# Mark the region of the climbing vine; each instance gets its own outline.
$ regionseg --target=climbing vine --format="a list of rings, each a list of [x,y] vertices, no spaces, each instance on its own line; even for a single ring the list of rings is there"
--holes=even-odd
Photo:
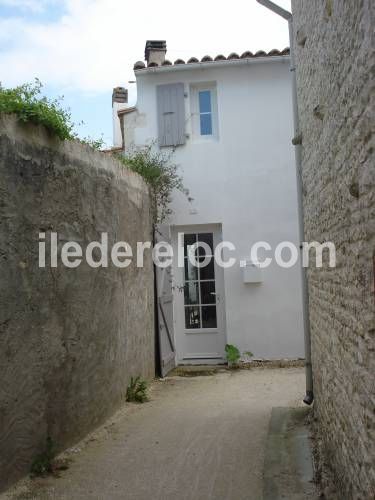
[[[172,160],[174,151],[166,152],[160,151],[153,142],[152,144],[143,147],[133,148],[124,154],[118,156],[121,162],[130,169],[143,177],[150,187],[152,200],[152,207],[153,219],[155,224],[164,222],[172,212],[170,205],[172,200],[172,194],[174,190],[178,190],[186,196],[189,201],[193,200],[189,196],[189,191],[184,187],[182,177],[178,171],[178,167]]]

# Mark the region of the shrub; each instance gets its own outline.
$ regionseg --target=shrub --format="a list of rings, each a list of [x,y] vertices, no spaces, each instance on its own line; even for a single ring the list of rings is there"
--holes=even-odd
[[[123,155],[117,155],[118,159],[128,168],[142,176],[149,185],[151,190],[153,219],[155,224],[163,222],[172,212],[170,205],[172,198],[172,193],[175,189],[181,192],[191,201],[188,190],[184,188],[182,176],[178,172],[178,166],[171,161],[173,152],[165,153],[158,150],[153,143],[144,147],[136,148],[130,150]]]
[[[74,126],[71,120],[70,112],[61,107],[61,99],[50,100],[46,97],[41,96],[42,83],[36,78],[34,84],[27,83],[11,89],[6,89],[0,86],[0,113],[12,114],[16,114],[21,121],[44,125],[50,132],[56,135],[62,140],[75,138],[73,131]]]
[[[55,135],[62,140],[76,140],[89,145],[95,149],[99,149],[103,147],[104,143],[103,138],[99,139],[93,139],[89,137],[80,139],[74,129],[70,111],[62,106],[63,97],[56,99],[49,99],[41,94],[41,90],[43,86],[39,79],[36,78],[34,83],[28,83],[12,88],[6,89],[0,85],[0,114],[15,114],[20,121],[43,125],[51,134]]]

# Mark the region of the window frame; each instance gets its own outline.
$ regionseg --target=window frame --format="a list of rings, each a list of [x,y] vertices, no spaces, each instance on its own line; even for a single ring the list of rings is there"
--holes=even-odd
[[[192,135],[195,142],[207,142],[217,141],[219,137],[218,124],[217,86],[216,82],[210,82],[204,83],[191,84],[190,90],[191,98],[192,120]],[[201,91],[209,91],[211,99],[211,112],[201,112],[200,109],[199,96]],[[212,134],[201,134],[201,125],[200,121],[201,115],[211,115]]]

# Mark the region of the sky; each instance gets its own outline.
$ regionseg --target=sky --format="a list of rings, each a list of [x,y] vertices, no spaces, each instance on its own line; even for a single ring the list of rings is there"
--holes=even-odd
[[[74,123],[85,122],[76,128],[80,136],[102,137],[109,147],[112,143],[112,127],[111,98],[113,86],[123,86],[129,88],[129,103],[136,104],[136,85],[128,82],[135,79],[133,69],[134,62],[144,59],[144,47],[146,39],[167,40],[167,58],[173,61],[178,58],[187,59],[193,56],[200,58],[207,54],[214,56],[220,53],[227,55],[232,52],[282,49],[288,46],[288,29],[286,21],[266,9],[254,0],[234,0],[224,3],[217,0],[158,0],[0,0],[0,82],[5,88],[32,81],[38,77],[44,85],[43,93],[50,97],[64,96],[64,107],[70,108]],[[290,0],[274,0],[279,5],[290,10]]]

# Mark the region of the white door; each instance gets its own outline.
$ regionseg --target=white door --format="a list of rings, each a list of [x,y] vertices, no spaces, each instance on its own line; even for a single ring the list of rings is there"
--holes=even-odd
[[[214,257],[214,250],[221,240],[221,226],[198,226],[186,228],[175,228],[175,241],[180,233],[180,240],[183,245],[183,260],[184,266],[178,267],[175,260],[175,270],[174,303],[176,334],[177,361],[181,364],[225,363],[225,347],[226,341],[225,322],[224,277],[223,269],[216,264]],[[189,258],[189,252],[192,246],[202,242],[206,244],[206,250],[199,246],[194,250],[198,266],[194,265]],[[199,267],[204,263],[204,267]]]

